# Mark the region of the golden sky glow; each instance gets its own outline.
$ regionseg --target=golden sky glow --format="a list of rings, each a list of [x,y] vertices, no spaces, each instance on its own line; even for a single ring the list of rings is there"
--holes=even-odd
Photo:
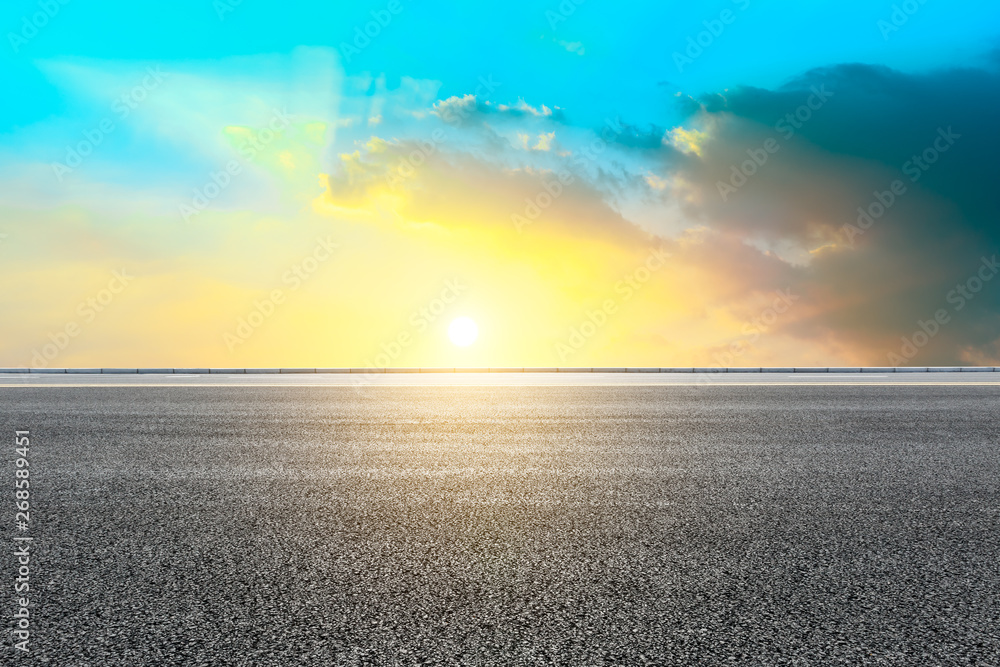
[[[936,262],[934,245],[918,246],[909,230],[956,218],[957,204],[918,183],[871,231],[844,235],[859,206],[899,174],[891,164],[844,155],[819,146],[821,136],[800,140],[721,105],[737,104],[739,92],[699,101],[676,92],[672,99],[689,110],[672,122],[640,128],[610,115],[572,122],[587,109],[565,109],[545,99],[524,100],[508,85],[483,75],[465,91],[450,90],[442,81],[345,72],[335,50],[299,48],[291,54],[158,64],[55,58],[37,66],[79,117],[48,117],[22,129],[2,154],[0,273],[8,285],[6,330],[0,349],[4,366],[152,367],[880,365],[949,294],[950,282],[978,267]],[[927,348],[938,359],[990,361],[1000,348],[989,336],[952,327]],[[466,347],[449,340],[448,325],[461,315],[477,323],[478,336]],[[754,105],[768,91],[751,91]]]

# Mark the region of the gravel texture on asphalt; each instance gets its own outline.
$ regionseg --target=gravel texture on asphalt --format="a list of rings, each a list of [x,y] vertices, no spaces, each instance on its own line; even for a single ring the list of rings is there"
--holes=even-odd
[[[7,640],[3,664],[101,665],[998,665],[1000,655],[1000,387],[964,387],[511,387],[124,387],[0,389],[2,535],[6,535],[0,583],[6,628],[13,626],[14,429],[31,430],[32,637],[30,657],[14,656]]]

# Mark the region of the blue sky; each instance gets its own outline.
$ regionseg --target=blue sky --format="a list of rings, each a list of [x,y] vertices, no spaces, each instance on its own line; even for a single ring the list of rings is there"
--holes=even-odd
[[[694,95],[738,85],[772,87],[805,70],[834,63],[863,62],[912,71],[957,64],[974,64],[995,46],[999,8],[992,2],[925,3],[886,39],[878,21],[888,21],[902,3],[850,1],[795,3],[748,1],[691,3],[645,2],[617,8],[601,2],[520,2],[497,8],[457,2],[400,2],[403,11],[376,38],[377,45],[342,64],[347,74],[382,73],[393,88],[402,76],[442,81],[442,96],[459,95],[474,89],[478,77],[491,74],[522,98],[569,109],[583,122],[603,113],[622,113],[636,123],[661,122],[671,93],[679,90]],[[207,0],[179,0],[166,9],[127,2],[83,2],[71,0],[42,29],[27,44],[2,50],[0,74],[6,89],[29,103],[6,104],[0,112],[0,127],[7,131],[67,110],[65,102],[36,68],[39,60],[70,57],[124,61],[180,62],[265,53],[287,53],[300,45],[336,48],[353,40],[354,29],[371,20],[370,12],[386,10],[386,2],[326,3],[290,2],[277,6],[246,0],[227,11]],[[672,58],[726,9],[736,17],[694,63],[679,72]],[[39,11],[39,2],[18,0],[4,9],[3,33],[21,34],[23,18]],[[559,41],[583,44],[582,57],[560,46]],[[551,27],[551,12],[563,19]]]
[[[408,325],[409,314],[449,279],[469,282],[453,316],[475,313],[483,326],[479,346],[457,351],[430,333],[389,361],[397,365],[587,365],[1000,363],[1000,289],[978,291],[959,308],[947,297],[998,249],[997,208],[990,195],[997,146],[999,8],[991,2],[767,2],[748,0],[687,3],[516,2],[494,7],[455,2],[275,3],[183,0],[164,8],[124,2],[10,2],[2,12],[0,147],[0,246],[10,280],[32,276],[26,292],[3,298],[23,315],[0,344],[5,363],[251,365],[367,364]],[[233,333],[301,255],[330,233],[350,250],[250,337]],[[38,356],[78,315],[76,306],[123,266],[140,277],[66,348]],[[857,231],[858,217],[899,178],[904,191],[870,227]],[[616,288],[661,250],[672,257],[641,290]],[[577,329],[609,297],[617,313],[582,342]],[[921,346],[911,341],[943,302],[950,322]],[[766,326],[753,323],[790,289],[797,307]],[[932,149],[935,166],[907,181],[907,161]],[[787,137],[775,123],[795,112],[805,118]],[[334,312],[351,317],[356,331],[346,333]]]

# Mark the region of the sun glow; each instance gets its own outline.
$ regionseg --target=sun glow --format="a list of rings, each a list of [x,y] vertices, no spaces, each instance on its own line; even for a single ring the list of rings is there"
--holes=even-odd
[[[478,327],[474,321],[467,317],[463,316],[457,318],[450,323],[448,330],[449,339],[456,345],[462,347],[466,347],[472,344],[478,338]]]

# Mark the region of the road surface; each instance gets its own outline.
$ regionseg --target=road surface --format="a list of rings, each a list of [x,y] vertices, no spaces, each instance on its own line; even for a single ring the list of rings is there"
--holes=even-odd
[[[311,378],[131,378],[101,377],[0,381],[0,421],[8,451],[1,456],[0,503],[6,536],[0,580],[7,627],[14,624],[14,430],[31,431],[31,654],[3,664],[102,665],[692,665],[749,664],[994,665],[1000,663],[1000,385],[973,378],[816,379],[748,378],[695,381],[578,377],[571,384],[502,378],[459,385],[396,377],[360,386]]]

